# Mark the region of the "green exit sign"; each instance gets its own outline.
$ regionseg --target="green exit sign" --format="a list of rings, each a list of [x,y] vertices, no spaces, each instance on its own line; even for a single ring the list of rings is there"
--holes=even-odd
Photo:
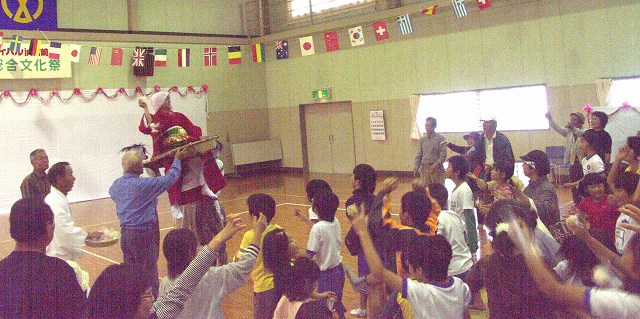
[[[323,89],[321,90],[316,90],[312,91],[312,98],[315,99],[326,99],[330,98],[330,94],[329,89]]]

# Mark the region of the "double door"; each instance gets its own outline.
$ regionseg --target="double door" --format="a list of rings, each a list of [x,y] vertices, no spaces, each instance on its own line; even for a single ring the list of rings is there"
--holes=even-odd
[[[320,173],[330,173],[351,174],[355,164],[352,111],[350,102],[337,102],[335,103],[328,103],[305,105],[304,112],[306,131],[307,160],[308,164],[309,172]]]

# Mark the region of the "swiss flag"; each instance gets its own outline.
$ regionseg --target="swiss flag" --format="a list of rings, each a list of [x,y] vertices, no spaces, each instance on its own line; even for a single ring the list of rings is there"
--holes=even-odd
[[[328,52],[339,50],[339,48],[338,35],[336,31],[333,31],[325,33],[325,40],[327,51]]]
[[[491,0],[476,0],[479,8],[480,10],[484,10],[489,8],[493,5],[492,4]]]
[[[373,27],[376,39],[376,41],[380,41],[387,40],[389,37],[386,21],[382,20],[384,21],[380,21],[373,23]]]

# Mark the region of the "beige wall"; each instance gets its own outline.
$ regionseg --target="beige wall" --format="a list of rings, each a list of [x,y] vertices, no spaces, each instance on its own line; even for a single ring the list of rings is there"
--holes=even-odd
[[[128,15],[128,2],[132,4],[133,21],[132,30],[139,31],[217,34],[243,34],[240,9],[240,2],[236,0],[201,0],[195,1],[175,0],[58,0],[58,27],[76,29],[123,30],[129,30]]]
[[[392,41],[376,44],[370,21],[363,24],[366,46],[351,48],[346,39],[346,27],[339,30],[341,51],[325,53],[322,31],[314,31],[316,55],[301,58],[297,38],[289,38],[291,59],[276,61],[273,52],[268,51],[266,71],[271,137],[283,140],[284,166],[302,168],[298,105],[312,103],[311,90],[331,87],[333,94],[332,101],[352,100],[357,163],[366,162],[381,170],[412,170],[415,143],[409,140],[410,124],[409,98],[411,94],[444,92],[527,85],[545,83],[548,87],[548,97],[551,113],[562,124],[570,112],[579,111],[586,102],[597,106],[594,83],[597,78],[640,76],[640,51],[631,49],[638,47],[640,1],[615,0],[606,2],[595,0],[571,1],[529,1],[505,0],[495,1],[493,9],[480,13],[474,7],[467,18],[457,19],[446,8],[434,16],[414,16],[412,22],[417,33],[401,38],[391,17],[387,21]],[[525,132],[506,132],[512,143],[516,156],[550,145],[563,145],[561,136],[549,131]],[[388,140],[381,142],[370,140],[368,118],[370,110],[384,110]],[[446,134],[450,141],[462,144],[461,134]],[[310,35],[299,29],[299,36]]]

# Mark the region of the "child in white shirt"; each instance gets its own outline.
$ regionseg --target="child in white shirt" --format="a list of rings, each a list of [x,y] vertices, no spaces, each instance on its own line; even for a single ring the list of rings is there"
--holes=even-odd
[[[342,233],[339,221],[335,218],[335,214],[339,205],[339,199],[332,191],[320,191],[314,196],[312,205],[313,211],[318,214],[319,221],[312,226],[309,236],[307,247],[307,251],[310,258],[314,258],[319,266],[320,270],[320,275],[317,290],[320,293],[328,291],[332,291],[337,295],[337,299],[334,305],[334,310],[342,319],[346,310],[342,302],[342,292],[345,278],[340,251],[342,244]]]

